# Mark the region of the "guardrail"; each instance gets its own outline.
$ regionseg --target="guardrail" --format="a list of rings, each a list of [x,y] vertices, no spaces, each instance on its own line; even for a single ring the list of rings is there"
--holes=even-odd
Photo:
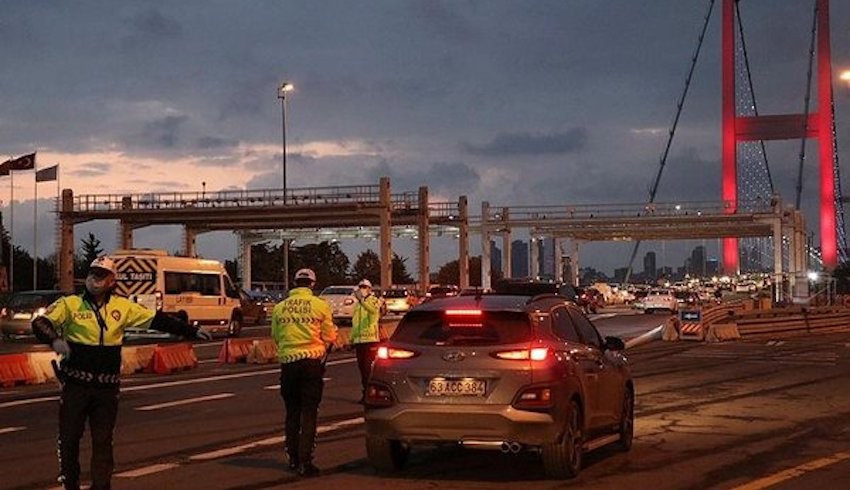
[[[850,330],[850,309],[842,307],[818,307],[814,308],[793,307],[787,308],[745,312],[740,313],[735,320],[739,334],[743,337],[764,335],[769,334],[822,332]]]

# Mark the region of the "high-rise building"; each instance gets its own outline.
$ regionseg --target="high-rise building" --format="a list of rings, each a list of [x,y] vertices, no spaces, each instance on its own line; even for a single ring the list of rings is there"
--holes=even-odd
[[[511,270],[513,277],[517,277],[520,278],[529,276],[529,246],[527,242],[522,240],[513,240],[511,248]]]
[[[502,253],[501,249],[497,246],[495,241],[491,239],[490,244],[490,248],[491,252],[490,263],[491,270],[502,271]]]
[[[690,257],[690,266],[689,270],[691,275],[699,277],[703,277],[707,275],[705,247],[701,245],[694,248]]]
[[[555,260],[554,239],[548,237],[537,241],[539,249],[538,259],[539,263],[539,272],[541,277],[553,278],[555,270]]]
[[[655,251],[650,251],[645,254],[643,261],[643,272],[645,280],[650,280],[654,281],[657,277],[656,256]]]

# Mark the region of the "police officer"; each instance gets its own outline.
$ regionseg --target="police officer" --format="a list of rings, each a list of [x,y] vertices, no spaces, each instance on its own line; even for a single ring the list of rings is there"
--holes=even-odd
[[[281,367],[280,388],[286,411],[285,424],[285,443],[289,468],[306,477],[318,476],[319,470],[313,463],[313,455],[319,404],[322,397],[326,355],[337,338],[337,328],[333,323],[331,309],[328,303],[313,294],[312,289],[316,282],[315,272],[310,269],[299,269],[294,276],[295,288],[290,291],[287,298],[276,305],[272,311],[271,334],[276,344]]]
[[[380,315],[380,301],[373,292],[371,282],[364,278],[358,283],[358,289],[353,293],[356,300],[353,311],[351,332],[349,341],[355,348],[358,366],[361,378],[362,389],[359,404],[364,402],[366,389],[371,368],[377,354],[377,350],[380,339],[379,325]]]
[[[124,330],[132,327],[151,328],[188,337],[210,339],[209,334],[161,312],[156,312],[111,293],[116,281],[115,263],[109,258],[102,255],[91,263],[82,294],[62,297],[49,306],[45,313],[32,321],[33,331],[40,341],[50,344],[55,352],[63,356],[57,375],[62,383],[62,392],[60,405],[58,449],[61,473],[59,479],[66,489],[80,489],[79,445],[88,419],[92,442],[91,470],[92,490],[110,489],[113,469],[113,434],[118,408],[121,353]]]

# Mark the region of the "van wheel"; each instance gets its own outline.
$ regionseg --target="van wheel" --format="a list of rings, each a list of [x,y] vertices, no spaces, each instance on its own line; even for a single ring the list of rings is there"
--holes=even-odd
[[[581,410],[574,399],[570,404],[570,411],[564,433],[560,441],[542,446],[542,459],[545,472],[548,477],[559,479],[567,479],[576,477],[581,469],[583,446]]]
[[[409,447],[400,441],[381,438],[366,435],[366,442],[367,456],[371,465],[380,473],[386,473],[398,471],[403,468],[406,462],[410,451]]]
[[[241,318],[238,314],[234,313],[232,316],[228,325],[227,334],[230,337],[237,337],[241,334],[242,323]]]

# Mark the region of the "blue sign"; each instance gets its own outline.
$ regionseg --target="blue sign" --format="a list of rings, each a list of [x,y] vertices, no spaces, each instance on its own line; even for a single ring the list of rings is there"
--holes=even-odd
[[[681,310],[679,313],[681,321],[694,322],[701,322],[701,311],[697,310]]]

